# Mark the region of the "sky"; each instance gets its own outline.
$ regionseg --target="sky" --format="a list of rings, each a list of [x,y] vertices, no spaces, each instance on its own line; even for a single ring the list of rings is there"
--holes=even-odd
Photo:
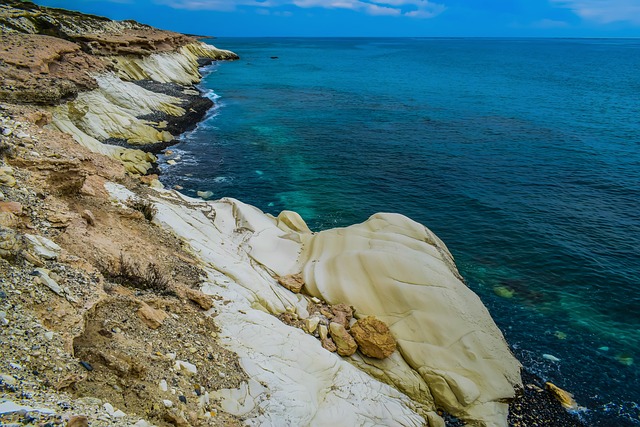
[[[268,37],[291,36],[318,37],[632,37],[640,37],[640,0],[239,0],[235,1],[221,0],[34,0],[37,4],[76,10],[117,19],[131,19],[161,28],[185,33],[221,37]]]

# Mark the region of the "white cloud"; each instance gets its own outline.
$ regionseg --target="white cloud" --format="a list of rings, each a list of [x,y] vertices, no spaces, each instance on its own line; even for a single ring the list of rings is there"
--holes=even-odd
[[[603,24],[607,24],[617,22],[629,22],[635,24],[640,24],[640,0],[551,0],[552,3],[562,7],[570,9],[577,15],[586,20],[592,21]]]
[[[419,18],[431,18],[445,11],[445,5],[430,2],[429,0],[262,0],[237,0],[233,1],[225,0],[156,0],[157,2],[174,8],[196,10],[234,11],[239,7],[255,7],[258,12],[264,14],[266,10],[286,6],[294,6],[302,8],[346,9],[363,12],[372,15],[405,16]]]

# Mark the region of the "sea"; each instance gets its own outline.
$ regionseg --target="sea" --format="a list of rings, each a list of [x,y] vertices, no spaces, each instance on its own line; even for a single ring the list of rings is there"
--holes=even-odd
[[[361,222],[376,212],[399,212],[429,227],[446,243],[469,287],[480,296],[524,367],[572,393],[581,407],[577,413],[588,425],[613,427],[640,426],[640,39],[307,38],[220,38],[209,42],[240,54],[240,61],[215,63],[205,69],[201,89],[216,102],[206,119],[160,160],[162,182],[168,187],[179,185],[187,196],[209,191],[212,198],[234,197],[275,215],[284,209],[298,211],[314,231]]]

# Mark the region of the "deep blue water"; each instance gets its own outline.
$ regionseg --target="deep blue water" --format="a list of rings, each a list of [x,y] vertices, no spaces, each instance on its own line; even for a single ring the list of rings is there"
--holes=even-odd
[[[296,210],[316,230],[359,222],[378,211],[400,212],[428,226],[447,243],[470,287],[480,295],[523,363],[541,376],[574,393],[577,401],[588,409],[581,415],[595,426],[639,425],[640,374],[640,40],[336,39],[218,39],[214,44],[238,52],[242,60],[212,66],[201,87],[215,92],[217,108],[174,149],[180,157],[176,166],[163,165],[163,182],[170,187],[179,183],[187,194],[209,189],[216,197],[233,196],[276,215],[282,209]],[[496,295],[500,289],[514,294],[510,299]],[[542,358],[545,353],[560,358],[559,363]]]

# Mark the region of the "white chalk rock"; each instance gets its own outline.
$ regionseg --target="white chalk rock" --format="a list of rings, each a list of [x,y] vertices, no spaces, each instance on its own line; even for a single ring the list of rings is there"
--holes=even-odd
[[[29,246],[33,251],[36,255],[48,260],[53,260],[57,258],[61,251],[61,248],[54,242],[47,238],[42,236],[36,235],[25,234],[24,236],[27,240]]]
[[[297,260],[302,248],[292,227],[277,228],[278,220],[264,214],[255,208],[232,199],[207,202],[187,197],[174,192],[163,191],[154,201],[158,210],[154,221],[172,230],[190,245],[193,254],[199,258],[208,278],[203,287],[205,293],[218,295],[231,303],[220,305],[216,321],[221,329],[219,336],[220,342],[238,354],[241,365],[251,379],[236,390],[218,390],[213,397],[220,398],[226,411],[242,415],[250,425],[357,425],[440,426],[434,404],[418,404],[396,389],[371,377],[342,358],[323,349],[319,341],[301,330],[287,326],[271,314],[281,313],[294,306],[297,312],[306,312],[307,301],[304,296],[292,293],[278,284],[274,277],[300,272]]]
[[[506,426],[507,404],[499,401],[514,397],[514,387],[520,383],[520,364],[511,353],[502,335],[479,298],[462,282],[452,257],[443,242],[423,226],[399,214],[376,214],[364,223],[345,228],[301,235],[304,250],[301,259],[303,275],[308,292],[332,304],[345,303],[354,306],[358,317],[374,316],[388,324],[404,359],[426,382],[437,404],[456,416],[480,425]],[[399,380],[404,375],[398,370]]]

